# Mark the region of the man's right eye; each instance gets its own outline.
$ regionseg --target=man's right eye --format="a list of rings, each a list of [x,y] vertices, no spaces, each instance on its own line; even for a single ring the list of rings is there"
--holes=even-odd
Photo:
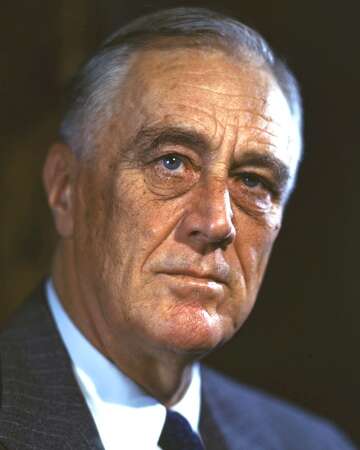
[[[171,154],[173,155],[166,155],[160,158],[158,161],[162,163],[163,167],[170,171],[177,171],[184,163],[182,159],[177,155]]]
[[[162,195],[172,196],[176,196],[186,192],[192,187],[199,177],[200,173],[194,166],[192,162],[188,157],[174,153],[170,153],[158,157],[145,165],[145,175],[147,183],[151,190]]]

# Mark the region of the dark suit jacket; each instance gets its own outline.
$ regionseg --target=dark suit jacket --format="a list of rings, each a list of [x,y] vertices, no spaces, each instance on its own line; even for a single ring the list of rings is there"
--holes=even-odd
[[[1,335],[0,340],[2,386],[1,393],[0,426],[0,444],[11,450],[99,450],[103,448],[91,415],[74,378],[69,358],[48,309],[43,291],[40,287],[23,306]],[[237,384],[209,369],[202,367],[202,404],[200,429],[208,450],[349,450],[354,448],[343,436],[322,420],[307,415],[297,409],[263,394]],[[118,430],[121,434],[121,423]]]

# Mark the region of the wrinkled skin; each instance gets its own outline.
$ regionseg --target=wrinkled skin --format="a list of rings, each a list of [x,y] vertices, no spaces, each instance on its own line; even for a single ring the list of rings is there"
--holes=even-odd
[[[77,325],[96,347],[150,393],[165,403],[171,404],[181,396],[189,381],[187,369],[190,363],[230,339],[246,319],[254,304],[274,241],[280,229],[284,206],[293,183],[299,158],[295,127],[285,98],[271,75],[259,66],[241,63],[219,52],[194,49],[179,49],[175,51],[154,50],[143,52],[136,56],[124,87],[115,102],[114,112],[110,120],[102,126],[94,141],[94,154],[88,162],[77,161],[64,145],[55,145],[49,155],[44,174],[49,200],[61,240],[55,257],[53,275],[56,287],[67,310]]]

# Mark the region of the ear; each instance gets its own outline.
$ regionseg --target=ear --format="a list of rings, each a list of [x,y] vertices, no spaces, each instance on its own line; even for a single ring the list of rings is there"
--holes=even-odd
[[[72,237],[74,225],[74,194],[77,163],[75,156],[71,150],[67,145],[60,143],[55,143],[50,149],[43,168],[43,181],[49,205],[52,212],[56,228],[60,236],[64,238]]]

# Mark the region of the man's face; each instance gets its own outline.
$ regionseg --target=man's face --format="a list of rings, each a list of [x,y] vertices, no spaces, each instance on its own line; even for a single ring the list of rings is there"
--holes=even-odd
[[[299,154],[293,142],[296,133],[285,98],[271,76],[264,69],[241,64],[219,52],[185,49],[172,51],[154,50],[140,53],[136,58],[121,94],[115,101],[117,110],[96,138],[94,159],[88,164],[81,164],[75,190],[73,248],[78,281],[92,325],[105,344],[122,346],[137,343],[148,349],[168,349],[180,352],[207,352],[230,338],[246,319],[253,306],[274,241],[280,228],[284,204],[295,174]]]

